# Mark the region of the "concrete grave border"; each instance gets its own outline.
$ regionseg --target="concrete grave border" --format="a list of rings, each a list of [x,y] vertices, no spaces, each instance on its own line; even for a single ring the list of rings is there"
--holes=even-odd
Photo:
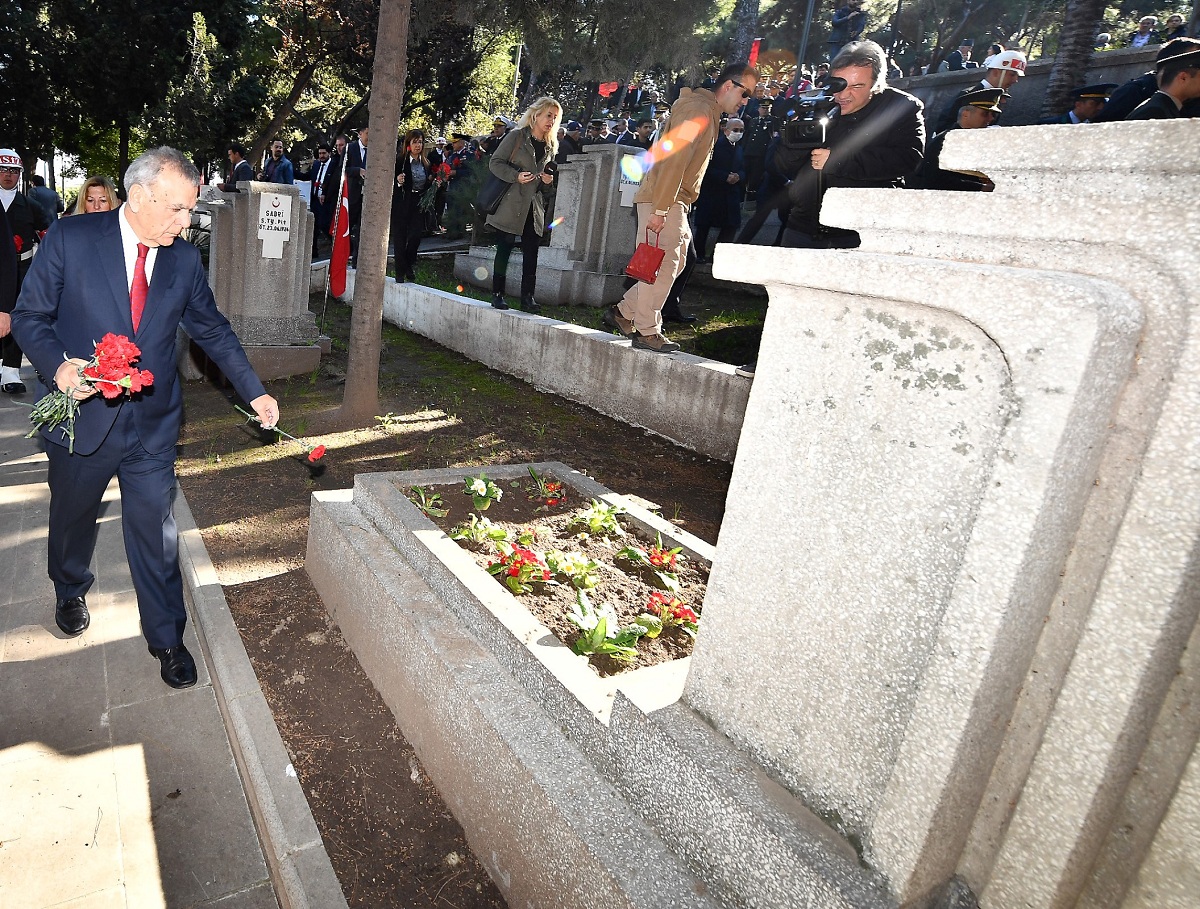
[[[182,491],[177,486],[174,508],[179,534],[179,560],[183,576],[185,595],[218,703],[276,895],[283,909],[335,909],[348,906],[302,789],[231,614],[215,569]]]

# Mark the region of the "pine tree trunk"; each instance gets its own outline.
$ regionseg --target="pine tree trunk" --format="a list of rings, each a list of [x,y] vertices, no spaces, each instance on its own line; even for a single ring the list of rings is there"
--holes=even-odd
[[[1059,46],[1049,77],[1041,114],[1043,118],[1054,117],[1064,112],[1069,105],[1069,95],[1071,90],[1083,84],[1086,77],[1087,67],[1094,51],[1094,40],[1106,6],[1106,0],[1069,0],[1059,38]]]
[[[378,411],[378,386],[384,289],[389,233],[389,220],[400,113],[407,68],[407,44],[412,0],[382,0],[373,66],[369,123],[369,143],[348,355],[348,365],[342,405],[332,418],[335,424],[348,427],[366,425]]]
[[[737,0],[733,11],[734,29],[727,64],[740,63],[748,60],[758,26],[760,0]]]

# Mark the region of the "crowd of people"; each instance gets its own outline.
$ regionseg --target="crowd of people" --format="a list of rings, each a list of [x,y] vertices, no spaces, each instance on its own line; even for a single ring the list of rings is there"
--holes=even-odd
[[[752,243],[772,213],[780,220],[773,244],[794,247],[854,247],[858,234],[821,225],[820,210],[825,189],[842,186],[988,191],[995,187],[987,176],[941,169],[941,148],[951,131],[1001,125],[1005,106],[1026,70],[1025,54],[993,44],[983,62],[973,61],[974,41],[967,39],[943,61],[943,70],[977,70],[981,78],[935,110],[926,110],[917,98],[888,85],[900,72],[877,43],[859,40],[864,18],[858,0],[835,9],[829,62],[799,70],[789,82],[761,78],[753,68],[711,70],[697,88],[674,86],[669,106],[651,81],[618,90],[612,107],[596,118],[569,118],[554,98],[539,98],[516,122],[498,114],[486,136],[453,131],[447,139],[414,129],[404,133],[395,161],[386,165],[394,175],[390,228],[397,281],[413,281],[421,239],[441,232],[449,200],[458,192],[469,206],[481,179],[489,174],[509,185],[495,211],[476,218],[495,234],[492,306],[505,310],[508,263],[514,248],[522,249],[519,307],[537,313],[535,293],[538,252],[552,226],[558,165],[592,145],[613,144],[639,150],[646,174],[635,198],[639,239],[654,234],[667,253],[654,285],[634,284],[606,320],[640,347],[666,353],[679,347],[663,335],[663,322],[694,322],[678,303],[693,268],[709,260],[713,231],[717,242]],[[1045,122],[1069,124],[1195,116],[1200,112],[1200,40],[1180,36],[1181,17],[1170,17],[1160,33],[1155,17],[1145,17],[1124,43],[1131,47],[1158,45],[1154,69],[1122,85],[1107,83],[1080,86],[1072,92],[1070,109]],[[306,183],[315,221],[313,256],[328,242],[345,178],[352,264],[357,258],[370,133],[365,125],[293,163],[279,138],[271,141],[256,168],[239,142],[228,144],[229,170],[219,189],[235,193],[243,182]],[[16,290],[20,288],[41,235],[58,217],[111,211],[121,204],[114,182],[101,175],[88,177],[70,206],[36,174],[21,194],[22,161],[14,150],[0,148],[0,202],[16,256]],[[22,394],[21,351],[7,324],[16,295],[0,289],[0,393]],[[825,131],[815,139],[799,127],[823,118]],[[699,134],[672,130],[672,123],[708,124]],[[746,201],[755,203],[749,222],[742,224]]]

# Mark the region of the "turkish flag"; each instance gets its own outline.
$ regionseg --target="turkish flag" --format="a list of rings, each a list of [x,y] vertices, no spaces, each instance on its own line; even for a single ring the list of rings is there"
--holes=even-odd
[[[348,261],[350,254],[350,240],[348,202],[348,187],[346,179],[343,175],[339,210],[332,221],[330,234],[333,238],[333,246],[329,270],[329,292],[336,297],[341,297],[346,291]]]
[[[599,84],[598,89],[598,94],[606,99],[613,94],[619,88],[619,83],[614,81],[615,82],[607,82]]]
[[[755,38],[753,41],[751,50],[749,55],[748,62],[749,66],[756,66],[758,58],[762,40],[761,38]]]

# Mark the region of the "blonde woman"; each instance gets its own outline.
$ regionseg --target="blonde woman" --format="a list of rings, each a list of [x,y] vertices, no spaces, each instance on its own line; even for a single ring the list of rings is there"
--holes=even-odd
[[[538,252],[545,229],[546,201],[551,191],[556,168],[553,164],[558,148],[558,130],[562,116],[562,107],[555,99],[544,97],[535,101],[522,115],[516,127],[503,138],[489,162],[490,171],[501,179],[512,184],[502,199],[497,211],[485,220],[499,232],[493,275],[493,291],[492,306],[498,309],[508,309],[504,294],[507,268],[512,249],[520,241],[523,258],[520,309],[536,314],[540,309],[534,298]]]
[[[102,176],[90,176],[85,182],[81,188],[71,212],[72,215],[100,212],[116,209],[120,205],[116,192],[115,186],[109,178]]]

